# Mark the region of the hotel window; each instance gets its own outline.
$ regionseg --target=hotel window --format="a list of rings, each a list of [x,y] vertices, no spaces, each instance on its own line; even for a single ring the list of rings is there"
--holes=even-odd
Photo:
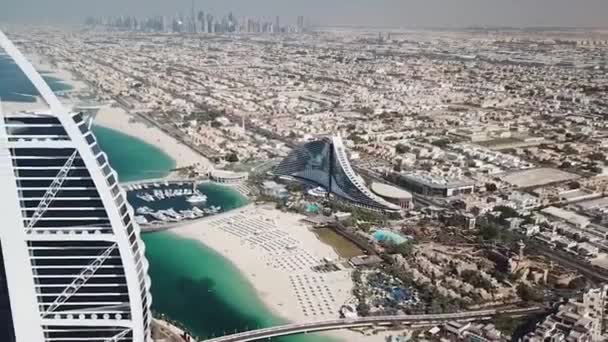
[[[120,207],[120,213],[121,217],[125,215],[127,213],[127,209],[126,205],[122,205],[124,206]]]
[[[86,123],[82,123],[82,124],[78,126],[80,130],[83,134],[88,132],[88,128]]]
[[[114,176],[112,175],[108,178],[107,179],[107,183],[110,187],[114,185],[115,183],[116,185],[116,180]]]
[[[100,154],[102,155],[99,155],[96,159],[98,163],[98,165],[105,165],[106,161],[105,155],[104,154]]]
[[[83,121],[82,113],[77,113],[77,114],[73,116],[73,119],[76,124],[77,124]]]
[[[131,224],[129,224],[126,229],[127,230],[127,234],[130,235],[133,233],[133,225]]]
[[[123,218],[123,222],[126,227],[131,221],[131,219],[129,215],[127,215]]]
[[[97,156],[100,152],[101,154],[101,150],[97,144],[96,144],[92,146],[93,155]]]
[[[109,165],[107,165],[103,167],[102,171],[104,175],[108,176],[110,174],[111,170]]]

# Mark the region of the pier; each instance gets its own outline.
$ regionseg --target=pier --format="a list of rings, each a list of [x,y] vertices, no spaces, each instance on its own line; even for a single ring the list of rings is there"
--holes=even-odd
[[[247,197],[248,188],[242,184],[230,184],[215,182],[206,178],[202,179],[193,179],[185,180],[175,179],[158,178],[145,180],[121,183],[122,188],[133,196],[134,192],[139,201],[151,203],[150,207],[154,207],[154,202],[194,196],[199,196],[203,198],[198,202],[204,202],[207,200],[205,195],[199,192],[196,188],[202,184],[214,184],[226,187],[238,192],[243,196]],[[181,227],[196,222],[200,222],[209,219],[222,217],[231,213],[225,212],[221,212],[222,208],[213,206],[207,207],[192,205],[192,208],[182,209],[165,208],[153,210],[145,205],[136,205],[132,202],[137,220],[143,233],[165,231]],[[234,211],[239,212],[247,206]]]
[[[158,178],[154,179],[149,179],[141,181],[123,182],[120,183],[121,187],[122,187],[127,191],[132,191],[128,188],[136,185],[144,187],[144,185],[148,186],[156,184],[180,185],[187,184],[191,185],[195,184],[198,185],[209,182],[209,181],[205,179],[193,180],[172,180],[165,178]]]

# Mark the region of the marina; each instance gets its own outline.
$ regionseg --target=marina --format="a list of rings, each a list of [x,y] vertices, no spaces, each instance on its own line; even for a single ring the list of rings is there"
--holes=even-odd
[[[205,187],[197,183],[189,181],[149,181],[151,182],[123,184],[123,186],[127,193],[128,200],[135,210],[135,219],[139,225],[145,228],[179,223],[184,221],[193,220],[217,214],[223,211],[222,207],[216,203],[210,203],[209,198],[204,192]]]
[[[284,319],[274,315],[241,271],[219,253],[196,240],[183,238],[168,231],[142,234],[145,245],[146,257],[150,265],[148,273],[152,281],[152,305],[155,312],[179,322],[183,327],[197,336],[206,337],[223,335],[227,332],[255,327],[265,327],[286,323]],[[148,128],[129,123],[124,125],[120,129],[111,129],[97,124],[92,127],[103,150],[120,177],[121,184],[128,194],[128,200],[134,208],[146,206],[153,210],[162,210],[171,207],[168,201],[180,199],[176,197],[162,201],[146,202],[136,197],[137,192],[154,190],[153,180],[164,187],[164,179],[177,164],[171,157],[183,160],[185,166],[193,159],[181,145],[168,143],[167,152],[155,146],[160,138],[162,142],[166,137],[155,132],[147,135]],[[243,207],[248,201],[238,193],[239,188],[218,185],[210,182],[196,184],[196,188],[207,197],[207,202],[195,206],[181,198],[184,205],[202,210],[211,206],[221,207],[221,214],[210,216],[211,220],[219,219],[233,209]],[[307,336],[277,337],[276,342],[325,342],[330,340],[311,334]],[[13,86],[21,81],[7,77],[0,77],[0,91],[3,100],[9,99],[2,86],[7,82]],[[192,188],[192,182],[169,182],[170,187]],[[0,57],[0,76],[6,64]],[[25,101],[31,97],[22,96],[14,101]],[[53,89],[61,89],[54,83],[50,82]],[[141,232],[157,230],[144,228]],[[130,185],[141,185],[141,189],[135,188]],[[172,206],[177,211],[182,207]],[[183,222],[194,223],[200,220]],[[136,126],[134,131],[128,130]],[[3,103],[6,110],[7,104]]]

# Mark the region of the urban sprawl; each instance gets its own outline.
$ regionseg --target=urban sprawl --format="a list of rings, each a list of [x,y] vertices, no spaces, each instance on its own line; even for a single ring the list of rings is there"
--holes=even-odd
[[[187,17],[87,19],[86,28],[68,32],[49,28],[14,32],[13,36],[25,52],[42,56],[86,81],[90,87],[73,96],[119,107],[179,139],[223,169],[248,177],[234,177],[253,201],[304,215],[306,223],[341,240],[338,260],[327,260],[314,271],[324,273],[348,269],[354,286],[350,298],[335,315],[354,319],[368,316],[438,314],[483,310],[505,312],[477,322],[454,321],[423,328],[390,325],[387,340],[476,341],[507,341],[516,335],[523,341],[604,341],[608,339],[608,37],[607,31],[486,29],[417,31],[309,27],[301,16],[293,26],[276,19],[251,19],[195,13]],[[283,160],[302,161],[302,172],[277,172]],[[306,172],[323,170],[324,160],[329,159],[328,186]],[[356,193],[384,205],[361,205],[344,187],[357,187]],[[507,315],[513,308],[530,308],[529,315]],[[204,177],[204,172],[194,164],[187,176]],[[337,153],[313,152],[314,146],[334,149]],[[309,160],[300,160],[292,151],[312,155]],[[222,228],[240,234],[236,225]],[[342,150],[348,153],[348,161],[342,160]],[[375,331],[359,328],[364,335]],[[280,249],[294,248],[290,243]]]

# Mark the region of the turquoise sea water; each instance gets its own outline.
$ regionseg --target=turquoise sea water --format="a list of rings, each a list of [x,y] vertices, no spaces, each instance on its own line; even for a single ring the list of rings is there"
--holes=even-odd
[[[274,317],[257,297],[253,288],[235,266],[212,249],[196,241],[181,238],[168,232],[144,234],[143,238],[146,245],[146,256],[150,264],[149,274],[152,281],[153,310],[158,313],[162,313],[181,324],[194,334],[202,338],[222,335],[228,332],[241,331],[259,327],[265,327],[283,323],[280,319]],[[161,151],[139,140],[116,131],[95,125],[94,131],[101,147],[108,155],[110,162],[119,175],[120,180],[134,180],[144,178],[154,178],[166,174],[174,165],[173,161]],[[234,191],[220,185],[206,184],[199,188],[216,204],[228,210],[242,206],[247,201]],[[302,335],[272,339],[283,342],[321,342],[330,340],[318,335]]]
[[[180,238],[168,232],[144,234],[143,238],[146,246],[146,256],[150,265],[149,273],[152,280],[153,310],[157,313],[162,313],[179,322],[195,335],[202,337],[216,336],[257,327],[265,327],[282,323],[280,319],[275,318],[257,297],[253,288],[234,266],[227,260],[210,248],[195,241]],[[137,139],[104,127],[94,126],[94,131],[102,148],[108,155],[111,164],[119,175],[121,182],[161,177],[168,174],[176,163],[160,150]],[[0,96],[4,100],[27,102],[34,100],[31,96],[17,94],[37,94],[23,75],[4,58],[0,55]],[[225,209],[232,209],[243,205],[245,201],[239,194],[231,190],[217,185],[209,184],[201,187],[202,191]],[[314,334],[271,339],[278,342],[323,342],[331,340]],[[63,90],[70,89],[58,80],[46,78],[53,90]]]
[[[158,313],[162,313],[179,322],[191,332],[201,338],[214,336],[284,323],[279,319],[274,317],[258,298],[253,288],[235,266],[212,249],[196,241],[181,238],[168,232],[144,234],[143,239],[146,246],[146,256],[150,265],[149,274],[152,280],[153,310]],[[94,131],[103,150],[108,154],[111,164],[118,173],[121,181],[145,178],[154,178],[166,174],[174,165],[173,161],[161,151],[139,140],[107,128],[95,126]],[[218,205],[228,210],[239,207],[246,203],[245,199],[233,190],[219,185],[206,184],[201,186],[201,190]],[[312,334],[277,338],[272,341],[289,342],[316,342],[331,341],[325,337]],[[165,172],[160,172],[164,166]]]
[[[144,143],[140,140],[130,136],[105,127],[94,125],[93,130],[97,137],[101,148],[107,154],[111,165],[118,173],[121,182],[126,182],[138,180],[158,178],[166,176],[171,169],[175,167],[175,161],[155,146]]]
[[[2,101],[17,102],[35,102],[35,96],[39,94],[34,87],[16,65],[9,61],[7,56],[0,54],[0,98]],[[53,77],[47,76],[46,77],[43,72],[43,77],[54,91],[64,91],[72,89],[70,86]]]

